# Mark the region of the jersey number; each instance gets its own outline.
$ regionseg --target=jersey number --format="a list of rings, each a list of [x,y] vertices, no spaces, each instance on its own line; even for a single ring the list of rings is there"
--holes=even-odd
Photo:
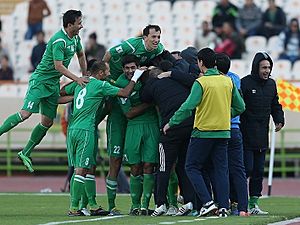
[[[83,89],[79,92],[77,97],[76,100],[76,108],[78,109],[82,108],[82,107],[84,103],[84,95],[85,97],[87,90],[86,92],[86,88]]]
[[[113,153],[116,154],[120,154],[120,146],[114,146],[114,148]]]

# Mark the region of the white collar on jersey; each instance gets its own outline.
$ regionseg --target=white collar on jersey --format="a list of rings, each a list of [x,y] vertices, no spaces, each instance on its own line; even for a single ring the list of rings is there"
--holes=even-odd
[[[143,40],[142,38],[142,42],[144,46],[144,49],[145,47],[146,51],[150,52],[152,51],[148,50],[145,44],[144,38]]]
[[[63,26],[62,29],[62,30],[65,35],[71,40],[72,40],[72,37],[71,39],[65,30]]]

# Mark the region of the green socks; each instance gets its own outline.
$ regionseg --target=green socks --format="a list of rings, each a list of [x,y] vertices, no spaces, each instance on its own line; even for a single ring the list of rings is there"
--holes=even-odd
[[[88,203],[88,198],[87,194],[86,185],[87,181],[85,179],[85,187],[81,197],[80,205],[80,209],[87,208],[87,206],[89,202]]]
[[[141,198],[143,191],[143,182],[142,184],[143,177],[141,175],[137,176],[130,175],[130,193],[132,202],[132,206],[131,209],[138,208],[140,208],[141,204]]]
[[[43,125],[39,123],[33,130],[31,134],[30,138],[25,147],[22,151],[24,155],[28,157],[30,156],[33,149],[36,145],[38,145],[46,134],[49,128],[44,126]]]
[[[79,175],[75,175],[72,187],[71,201],[71,205],[70,210],[74,211],[79,209],[79,202],[81,198],[82,194],[84,190],[84,188],[85,178],[83,176]]]
[[[154,178],[153,174],[144,174],[143,185],[143,197],[141,209],[142,208],[148,209],[151,196],[153,192],[154,184]]]
[[[258,201],[259,197],[257,196],[250,196],[249,201],[249,208],[252,209],[250,208],[255,208],[256,205],[258,205]]]
[[[88,199],[88,203],[91,209],[97,209],[98,207],[96,200],[96,187],[95,176],[90,174],[87,174],[85,178],[85,191],[87,195]]]
[[[116,179],[115,179],[108,177],[107,176],[106,183],[106,188],[107,192],[108,202],[109,211],[111,211],[114,207],[115,209],[115,203],[117,188],[117,183]]]
[[[168,187],[168,191],[167,196],[169,205],[171,205],[177,207],[178,207],[177,202],[178,185],[178,178],[175,171],[172,171],[170,175],[169,183]]]
[[[12,115],[11,115],[5,120],[0,128],[0,136],[5,133],[12,129],[12,128],[16,126],[21,122],[23,121],[23,120],[19,112],[17,113],[16,113]]]

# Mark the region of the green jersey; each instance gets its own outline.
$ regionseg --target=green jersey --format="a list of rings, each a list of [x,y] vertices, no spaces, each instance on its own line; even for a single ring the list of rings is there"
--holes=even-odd
[[[131,108],[139,105],[142,104],[140,97],[139,91],[141,87],[141,85],[139,81],[135,86],[134,90],[131,94],[129,98],[119,98],[119,102],[121,106],[122,112],[127,113]],[[149,123],[157,123],[158,125],[158,117],[157,112],[154,106],[152,106],[147,109],[144,113],[135,117],[131,119],[128,119],[128,125],[140,124]],[[129,81],[123,73],[116,81],[116,85],[121,86],[128,85]]]
[[[138,57],[142,66],[146,64],[152,59],[163,52],[164,48],[164,46],[160,43],[159,43],[157,48],[151,51],[150,51],[146,49],[144,41],[142,37],[137,37],[139,38],[131,38],[114,47],[110,48],[109,52],[110,52],[111,56],[110,63],[109,61],[110,66],[111,78],[115,80],[122,74],[122,57],[129,54],[133,54]]]
[[[64,66],[68,69],[69,64],[75,53],[79,53],[82,49],[82,46],[80,42],[80,37],[77,35],[72,38],[68,36],[64,29],[62,29],[52,36],[47,44],[46,50],[43,56],[41,61],[32,75],[32,78],[36,78],[36,81],[41,82],[52,85],[59,84],[59,80],[62,75],[60,72],[55,69],[54,61],[62,61]]]
[[[106,81],[98,80],[94,77],[90,77],[90,82],[83,88],[76,83],[71,84],[65,87],[65,90],[68,95],[74,95],[74,104],[72,118],[72,123],[69,127],[69,129],[82,129],[92,131],[94,132],[95,128],[96,113],[105,100],[106,96],[116,96],[120,89],[111,85]]]

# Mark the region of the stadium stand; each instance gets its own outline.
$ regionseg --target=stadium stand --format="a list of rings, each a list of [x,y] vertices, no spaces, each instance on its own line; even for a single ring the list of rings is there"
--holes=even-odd
[[[106,46],[110,47],[122,40],[139,34],[144,26],[148,24],[159,24],[162,29],[161,41],[168,50],[181,50],[194,45],[196,31],[204,20],[211,21],[214,7],[216,6],[217,0],[177,0],[172,7],[170,1],[138,0],[78,0],[74,1],[56,0],[46,0],[52,12],[50,16],[45,18],[44,23],[44,27],[46,35],[45,39],[48,40],[51,35],[58,30],[61,25],[61,17],[63,12],[70,8],[82,10],[84,16],[83,21],[84,27],[80,33],[83,44],[87,39],[89,34],[93,32],[97,32],[98,40]],[[4,114],[8,115],[12,108],[17,110],[18,106],[22,105],[21,101],[26,92],[28,79],[30,75],[28,71],[30,64],[29,59],[32,47],[36,41],[24,41],[24,36],[27,27],[26,25],[28,1],[16,0],[0,0],[0,9],[2,25],[2,30],[0,34],[2,41],[9,50],[12,64],[15,70],[15,76],[19,83],[11,84],[0,84],[0,103],[7,109],[1,109],[0,121],[4,120]],[[300,61],[296,62],[293,66],[288,62],[276,59],[280,51],[278,47],[278,36],[271,37],[268,41],[263,37],[257,36],[246,38],[246,43],[247,53],[239,60],[232,60],[231,70],[242,77],[250,73],[250,63],[256,51],[266,51],[270,53],[274,60],[274,69],[273,74],[274,78],[283,78],[293,80],[300,80]],[[283,8],[287,14],[288,21],[291,17],[300,18],[300,0],[276,0],[276,4]],[[64,137],[58,132],[54,132],[49,135],[50,139],[55,141],[58,148],[65,146]],[[70,65],[70,70],[76,73],[80,73],[78,64],[74,59]],[[255,3],[261,7],[263,12],[267,6],[267,0],[255,0]],[[296,114],[289,112],[287,115],[288,121],[298,121]],[[244,4],[244,0],[233,0],[231,2],[240,7]],[[290,122],[287,128],[299,128],[296,123]],[[297,138],[288,134],[287,141],[297,140]],[[33,127],[30,121],[20,129]],[[2,150],[6,142],[6,137],[4,140],[0,140]],[[29,135],[26,130],[19,136],[23,137]],[[54,148],[46,143],[44,148]],[[296,144],[289,142],[293,148]],[[20,147],[19,143],[12,147]],[[105,141],[100,144],[105,147]],[[68,81],[65,77],[62,82]],[[106,140],[104,136],[102,140]]]

